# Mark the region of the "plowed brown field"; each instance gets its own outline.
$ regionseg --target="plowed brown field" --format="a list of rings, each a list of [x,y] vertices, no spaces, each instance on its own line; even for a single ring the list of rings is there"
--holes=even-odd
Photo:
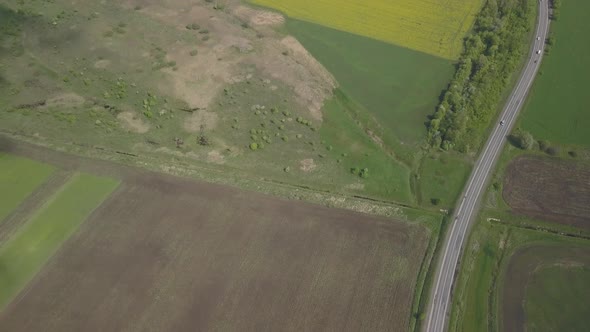
[[[66,243],[22,293],[0,315],[0,331],[195,331],[216,330],[249,331],[301,331],[332,330],[400,331],[408,329],[415,283],[428,242],[428,233],[423,227],[382,218],[298,202],[286,201],[255,193],[137,170],[108,163],[74,157],[22,144],[10,147],[10,152],[39,158],[63,168],[71,167],[122,178],[122,186],[105,201]]]
[[[575,162],[536,157],[518,157],[508,165],[504,182],[503,197],[512,209],[518,213],[532,217],[553,221],[586,229],[590,229],[590,167]]]

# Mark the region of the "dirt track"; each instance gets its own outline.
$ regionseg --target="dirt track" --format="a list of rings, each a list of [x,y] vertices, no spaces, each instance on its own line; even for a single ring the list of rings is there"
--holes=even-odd
[[[396,331],[408,329],[413,290],[428,240],[426,231],[421,227],[376,217],[299,202],[293,202],[222,186],[196,182],[109,163],[67,155],[22,143],[2,141],[0,149],[51,163],[65,169],[73,169],[120,178],[124,183],[81,227],[64,245],[23,293],[0,314],[0,331],[186,331],[209,330],[272,331],[283,330],[347,330]]]
[[[535,271],[544,266],[548,266],[558,264],[566,264],[581,263],[586,265],[590,265],[590,250],[582,247],[540,246],[532,246],[521,249],[513,254],[507,267],[501,293],[500,305],[502,318],[501,321],[501,331],[511,332],[514,331],[524,331],[525,327],[526,317],[523,305],[524,305],[526,287],[533,275]]]
[[[535,157],[517,157],[507,168],[504,182],[503,197],[510,207],[520,214],[586,229],[590,229],[590,167],[575,162]]]

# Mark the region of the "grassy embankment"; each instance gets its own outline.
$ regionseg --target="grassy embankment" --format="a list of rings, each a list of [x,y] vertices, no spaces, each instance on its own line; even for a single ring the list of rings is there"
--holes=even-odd
[[[0,224],[9,213],[15,208],[32,192],[48,178],[55,169],[54,167],[27,159],[18,157],[0,152]]]
[[[83,174],[79,174],[66,183],[44,206],[5,243],[0,248],[0,285],[0,308],[5,306],[34,276],[60,246],[77,228],[96,207],[117,187],[118,182],[110,179]],[[2,187],[3,195],[6,188]]]

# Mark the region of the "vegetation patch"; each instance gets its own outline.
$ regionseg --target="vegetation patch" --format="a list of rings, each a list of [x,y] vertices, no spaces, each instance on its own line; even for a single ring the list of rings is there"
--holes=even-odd
[[[28,159],[0,152],[0,224],[5,217],[13,211],[21,202],[50,176],[54,172],[55,168],[49,165],[41,163]]]
[[[116,181],[84,174],[79,174],[66,183],[25,225],[5,243],[0,248],[0,265],[2,269],[0,275],[0,308],[4,307],[34,276],[60,246],[78,227],[90,214],[118,185]]]
[[[455,0],[446,1],[406,0],[391,1],[387,0],[366,0],[361,2],[353,0],[315,0],[311,6],[307,1],[295,0],[250,0],[252,3],[269,7],[281,11],[290,17],[326,26],[332,28],[391,43],[407,48],[449,59],[456,59],[460,54],[462,47],[461,41],[463,37],[471,27],[481,4],[481,0],[471,0],[467,1]]]

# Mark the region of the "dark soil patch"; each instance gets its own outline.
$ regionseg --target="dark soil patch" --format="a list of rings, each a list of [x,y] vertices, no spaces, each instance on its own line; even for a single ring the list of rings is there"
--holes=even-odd
[[[580,163],[547,158],[531,157],[518,157],[508,165],[504,182],[503,196],[505,200],[515,212],[532,217],[552,221],[585,229],[590,229],[590,167]]]

